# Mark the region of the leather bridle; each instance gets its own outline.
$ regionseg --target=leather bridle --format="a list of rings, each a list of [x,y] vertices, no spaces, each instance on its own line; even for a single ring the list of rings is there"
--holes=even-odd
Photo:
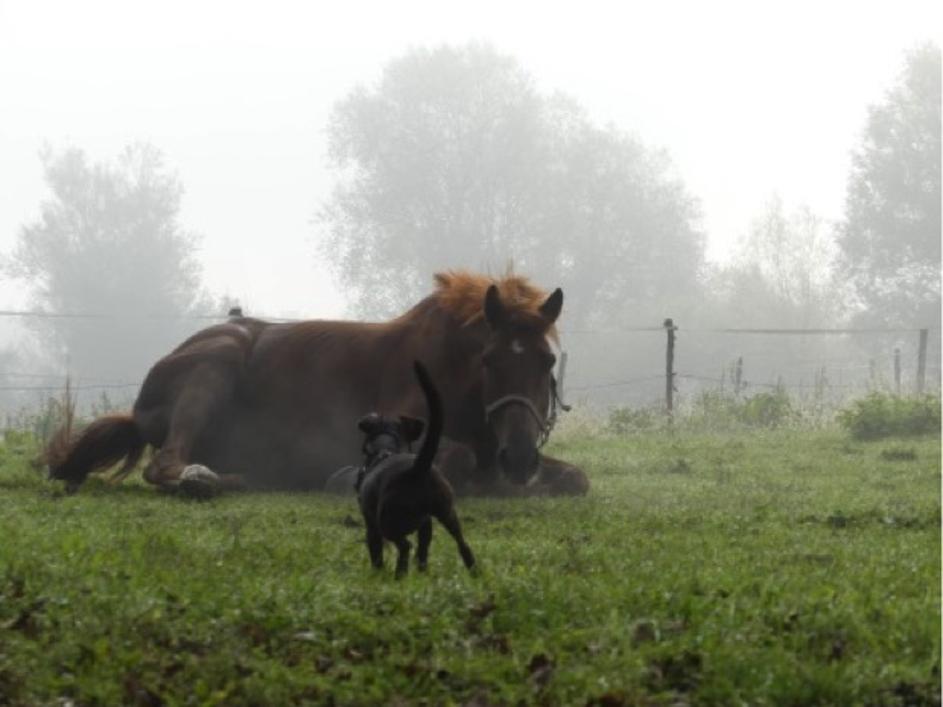
[[[540,433],[540,437],[537,447],[538,451],[545,445],[557,421],[557,407],[564,411],[569,411],[572,407],[564,403],[559,395],[555,377],[551,375],[550,382],[551,390],[549,415],[543,416],[529,397],[516,394],[511,394],[500,397],[488,404],[485,408],[485,420],[490,423],[491,417],[495,412],[509,405],[521,405],[528,411],[537,422]]]

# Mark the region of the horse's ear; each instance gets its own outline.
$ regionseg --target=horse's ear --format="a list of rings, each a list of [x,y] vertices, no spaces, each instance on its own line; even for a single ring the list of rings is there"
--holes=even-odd
[[[403,436],[408,443],[414,442],[420,438],[424,430],[425,425],[423,421],[419,419],[407,416],[399,416],[400,424]]]
[[[500,328],[506,322],[507,318],[506,308],[501,300],[498,288],[492,284],[488,289],[485,296],[484,307],[484,316],[489,325],[494,329]]]
[[[549,324],[553,324],[559,316],[562,309],[563,301],[563,294],[562,289],[557,288],[545,301],[539,308],[541,315],[546,319]]]
[[[375,432],[380,422],[380,417],[378,413],[373,412],[366,415],[359,420],[357,425],[360,430],[366,434],[371,434]]]

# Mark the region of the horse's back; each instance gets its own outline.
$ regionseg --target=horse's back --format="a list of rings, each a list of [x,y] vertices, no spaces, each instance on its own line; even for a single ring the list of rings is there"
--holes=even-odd
[[[332,473],[342,466],[360,462],[361,435],[356,426],[357,420],[365,414],[383,407],[379,394],[385,368],[390,335],[385,325],[351,322],[309,321],[293,325],[271,327],[259,337],[247,363],[243,390],[247,404],[239,412],[238,427],[266,444],[264,470],[256,470],[262,483],[297,488],[321,488]]]
[[[168,437],[172,416],[178,415],[194,427],[193,460],[219,472],[245,474],[254,486],[321,488],[331,473],[341,466],[359,462],[360,437],[355,422],[369,411],[403,412],[401,404],[413,389],[411,376],[390,374],[410,365],[409,334],[384,324],[324,321],[277,324],[241,318],[199,331],[154,365],[147,377],[135,405],[135,418],[148,442],[159,448]],[[192,398],[202,404],[213,395],[207,416],[190,415]]]

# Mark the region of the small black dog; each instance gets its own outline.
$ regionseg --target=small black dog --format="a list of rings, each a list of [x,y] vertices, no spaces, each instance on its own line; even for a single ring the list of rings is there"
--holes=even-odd
[[[420,419],[404,416],[389,419],[373,411],[358,421],[358,428],[365,433],[366,437],[362,447],[365,462],[360,466],[345,466],[333,473],[328,479],[323,489],[325,492],[341,495],[350,495],[358,491],[364,477],[375,464],[392,454],[411,451],[411,444],[420,438],[425,425]]]
[[[429,425],[419,454],[398,453],[387,456],[368,469],[359,488],[359,501],[367,530],[366,540],[373,567],[380,569],[383,565],[383,541],[388,540],[395,544],[398,550],[396,577],[400,578],[407,573],[410,544],[406,537],[413,532],[418,532],[417,562],[420,572],[426,569],[432,533],[432,517],[437,518],[455,540],[466,568],[472,569],[475,565],[473,553],[464,540],[459,522],[453,507],[453,493],[449,484],[433,464],[442,431],[443,413],[441,399],[425,368],[417,361],[414,365],[415,373],[424,392],[429,410]]]

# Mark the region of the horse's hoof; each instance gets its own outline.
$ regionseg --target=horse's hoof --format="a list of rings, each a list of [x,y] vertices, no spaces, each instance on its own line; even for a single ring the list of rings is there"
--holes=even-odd
[[[220,479],[218,475],[207,467],[200,464],[191,464],[184,468],[179,477],[179,490],[185,494],[197,498],[207,498],[216,495],[220,488]]]

